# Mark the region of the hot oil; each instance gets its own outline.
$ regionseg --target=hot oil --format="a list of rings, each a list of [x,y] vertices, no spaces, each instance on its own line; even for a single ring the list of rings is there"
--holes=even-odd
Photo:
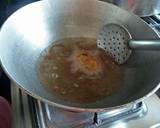
[[[115,63],[106,53],[106,52],[98,48],[96,44],[96,39],[92,38],[67,38],[65,39],[59,40],[45,50],[40,58],[39,69],[39,76],[44,86],[50,89],[54,93],[63,99],[79,103],[89,103],[97,101],[107,97],[113,94],[116,90],[120,88],[121,78],[122,74],[120,66]]]

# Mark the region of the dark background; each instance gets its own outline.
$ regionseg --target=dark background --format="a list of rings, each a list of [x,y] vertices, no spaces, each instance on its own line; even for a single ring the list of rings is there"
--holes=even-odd
[[[0,27],[1,27],[5,20],[14,12],[18,9],[28,4],[39,0],[0,0]],[[10,102],[11,102],[10,86],[10,81],[1,68],[0,69],[0,96],[1,96],[5,98]],[[5,43],[4,41],[3,43]]]

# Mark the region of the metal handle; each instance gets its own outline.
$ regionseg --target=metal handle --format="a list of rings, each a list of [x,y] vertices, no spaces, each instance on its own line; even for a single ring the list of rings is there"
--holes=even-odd
[[[130,40],[129,45],[129,47],[133,49],[146,50],[160,50],[160,39],[156,39],[158,40]]]

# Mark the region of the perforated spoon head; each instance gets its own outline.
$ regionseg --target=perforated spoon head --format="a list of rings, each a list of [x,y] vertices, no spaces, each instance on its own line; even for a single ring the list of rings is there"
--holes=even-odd
[[[130,56],[132,51],[131,50],[129,47],[128,43],[131,39],[131,35],[130,34],[126,28],[120,25],[116,24],[108,24],[104,26],[103,27],[100,31],[100,32],[98,36],[97,42],[97,46],[101,48],[107,52],[118,64],[122,64],[126,62]]]

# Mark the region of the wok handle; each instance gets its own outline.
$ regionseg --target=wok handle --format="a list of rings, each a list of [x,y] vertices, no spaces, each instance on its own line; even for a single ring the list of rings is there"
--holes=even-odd
[[[140,50],[160,50],[160,39],[155,39],[153,40],[130,40],[129,45],[130,48]]]

